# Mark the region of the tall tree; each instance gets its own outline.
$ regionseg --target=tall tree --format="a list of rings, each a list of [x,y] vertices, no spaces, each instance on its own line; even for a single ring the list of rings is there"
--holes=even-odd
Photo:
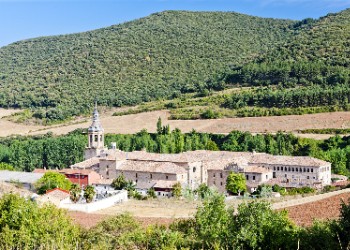
[[[60,188],[64,190],[70,190],[72,183],[67,179],[65,175],[58,173],[59,172],[48,171],[35,183],[36,189],[37,189],[39,194],[43,194],[48,190],[56,188]]]
[[[226,190],[234,194],[236,194],[240,195],[241,193],[246,191],[246,180],[244,175],[243,174],[231,172],[228,176],[226,182]]]

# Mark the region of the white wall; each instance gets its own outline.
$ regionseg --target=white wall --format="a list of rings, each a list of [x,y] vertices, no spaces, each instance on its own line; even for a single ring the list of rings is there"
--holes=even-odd
[[[88,213],[93,212],[110,207],[111,207],[120,203],[128,200],[127,195],[127,191],[125,190],[119,190],[121,191],[117,194],[107,198],[93,202],[89,203],[85,203],[81,204],[77,203],[71,203],[73,202],[69,201],[66,203],[62,203],[60,204],[60,208],[64,208],[73,211],[77,211],[84,212]]]

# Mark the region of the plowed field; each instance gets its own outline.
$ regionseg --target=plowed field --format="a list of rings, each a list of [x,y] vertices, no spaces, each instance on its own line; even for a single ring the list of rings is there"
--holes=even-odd
[[[288,212],[289,218],[294,221],[298,225],[303,226],[307,226],[311,225],[314,219],[322,220],[333,219],[337,219],[340,213],[339,210],[340,210],[341,200],[347,203],[350,198],[350,193],[348,192],[317,201],[289,207],[285,208]],[[111,216],[111,214],[88,214],[77,212],[69,212],[69,214],[73,219],[77,223],[83,227],[88,228],[95,225],[99,222]],[[174,218],[160,218],[164,209],[160,207],[158,211],[159,217],[142,216],[139,214],[135,217],[142,225],[146,226],[152,224],[158,224],[167,225],[176,219]]]

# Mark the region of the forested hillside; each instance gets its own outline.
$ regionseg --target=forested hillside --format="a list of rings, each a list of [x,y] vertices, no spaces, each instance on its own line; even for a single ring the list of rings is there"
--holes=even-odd
[[[87,112],[92,105],[94,99],[98,98],[99,105],[112,106],[132,105],[153,99],[173,97],[185,92],[195,92],[204,89],[219,89],[223,87],[221,81],[215,81],[215,75],[226,71],[229,67],[241,65],[273,48],[294,34],[297,23],[293,21],[261,18],[231,12],[201,12],[167,11],[126,23],[84,33],[39,38],[22,41],[0,48],[0,107],[29,108],[34,110],[34,117],[51,120],[62,120],[71,116]]]
[[[227,82],[232,83],[241,83],[249,85],[265,85],[282,83],[291,86],[294,84],[327,84],[331,85],[349,83],[350,75],[350,8],[337,14],[330,14],[317,20],[307,19],[295,25],[299,29],[294,36],[283,44],[273,49],[269,52],[250,63],[234,68],[232,72],[226,75]]]

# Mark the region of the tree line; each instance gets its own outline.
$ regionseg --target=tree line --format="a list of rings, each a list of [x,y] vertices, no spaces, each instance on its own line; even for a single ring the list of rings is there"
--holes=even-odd
[[[256,107],[277,108],[281,109],[286,108],[314,107],[333,106],[342,106],[346,107],[349,103],[350,97],[350,86],[343,84],[345,85],[327,86],[314,85],[309,87],[302,87],[290,89],[278,88],[261,88],[233,93],[226,97],[226,99],[222,105],[222,107],[233,109],[237,109],[247,107]]]
[[[148,152],[165,153],[178,153],[186,151],[200,150],[249,151],[264,152],[275,155],[310,156],[331,162],[333,172],[348,175],[350,174],[350,136],[341,137],[337,135],[326,140],[322,141],[304,138],[299,138],[290,133],[279,132],[275,134],[259,134],[253,135],[248,132],[233,131],[227,135],[203,133],[199,133],[194,130],[188,133],[183,133],[178,129],[171,130],[166,126],[161,126],[157,133],[150,133],[144,130],[132,135],[130,134],[107,134],[105,137],[106,146],[116,141],[117,148],[124,151],[147,150]],[[0,168],[9,169],[13,167],[18,170],[27,171],[31,171],[36,168],[57,169],[65,168],[75,163],[83,160],[83,153],[87,143],[87,137],[83,130],[76,130],[69,134],[55,137],[50,134],[28,137],[20,136],[0,139]]]
[[[350,242],[349,238],[350,230],[350,204],[343,201],[341,205],[339,219],[320,222],[315,221],[310,227],[298,227],[289,219],[286,211],[274,211],[267,202],[253,202],[240,204],[237,209],[226,206],[224,196],[214,193],[205,199],[198,208],[193,218],[176,220],[168,226],[156,225],[141,226],[136,219],[127,214],[123,214],[108,218],[89,229],[83,229],[75,225],[65,212],[51,205],[38,206],[35,202],[18,196],[14,194],[8,194],[0,199],[0,249],[150,249],[229,249],[333,249],[348,249]]]

